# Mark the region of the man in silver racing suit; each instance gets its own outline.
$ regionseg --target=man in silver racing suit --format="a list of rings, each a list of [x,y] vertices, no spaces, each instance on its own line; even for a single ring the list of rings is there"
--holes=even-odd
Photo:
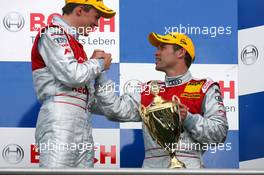
[[[90,60],[88,60],[82,45],[78,41],[78,35],[88,36],[88,34],[94,27],[98,26],[99,17],[110,18],[114,16],[115,12],[104,5],[103,1],[91,0],[66,0],[66,4],[63,8],[63,17],[54,17],[52,24],[41,30],[36,37],[32,50],[32,66],[34,87],[38,98],[42,104],[38,117],[36,128],[35,137],[40,154],[40,167],[49,168],[78,167],[93,167],[94,149],[92,134],[91,119],[91,112],[90,103],[93,98],[93,94],[94,90],[92,81],[103,71],[110,68],[111,62],[111,54],[107,53],[94,52]]]
[[[165,82],[159,82],[160,89],[164,89],[159,94],[163,99],[170,100],[174,94],[180,98],[180,112],[183,123],[183,131],[180,136],[178,147],[176,147],[176,157],[186,165],[186,168],[203,168],[202,155],[204,151],[201,146],[206,145],[223,143],[227,137],[228,126],[225,109],[218,84],[209,79],[194,79],[188,69],[194,60],[195,53],[193,44],[190,38],[184,34],[176,33],[171,33],[165,36],[152,33],[149,36],[150,43],[158,49],[155,54],[156,58],[156,70],[166,72]],[[103,72],[96,80],[97,89],[95,94],[97,98],[96,102],[98,106],[104,113],[109,118],[115,121],[129,122],[133,121],[138,122],[142,121],[140,114],[140,107],[142,104],[146,107],[150,105],[153,99],[153,95],[148,91],[149,87],[145,88],[142,92],[126,93],[119,98],[114,92],[114,83],[107,79]],[[170,164],[170,155],[153,140],[145,124],[142,125],[145,149],[145,157],[143,167],[148,168],[167,168]]]

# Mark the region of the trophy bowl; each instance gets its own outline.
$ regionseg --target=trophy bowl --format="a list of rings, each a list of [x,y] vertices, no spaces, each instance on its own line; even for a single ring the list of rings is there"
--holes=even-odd
[[[167,101],[157,94],[160,92],[155,87],[156,91],[150,91],[154,96],[152,103],[147,107],[141,104],[141,116],[144,122],[147,127],[152,138],[162,147],[168,152],[171,158],[170,168],[185,168],[184,163],[178,160],[175,155],[174,148],[172,148],[173,143],[178,143],[180,136],[182,127],[178,104],[180,103],[178,96],[173,96],[171,101]],[[158,84],[156,83],[150,83],[151,87]]]

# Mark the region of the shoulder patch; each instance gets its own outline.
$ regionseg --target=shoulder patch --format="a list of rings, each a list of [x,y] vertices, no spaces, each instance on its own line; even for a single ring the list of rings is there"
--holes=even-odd
[[[208,78],[207,78],[202,88],[202,92],[205,93],[211,85],[215,83],[212,79]]]

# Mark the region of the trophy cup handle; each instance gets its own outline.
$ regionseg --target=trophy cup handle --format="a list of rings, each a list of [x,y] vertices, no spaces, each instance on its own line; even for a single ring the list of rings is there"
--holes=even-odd
[[[179,110],[178,104],[181,103],[180,98],[178,96],[174,95],[172,97],[172,102],[176,103],[177,105],[177,110],[174,112],[177,112],[179,116],[179,120],[182,125],[182,123],[180,113],[180,108]]]
[[[180,98],[178,96],[174,95],[172,97],[172,101],[175,102],[181,103]]]

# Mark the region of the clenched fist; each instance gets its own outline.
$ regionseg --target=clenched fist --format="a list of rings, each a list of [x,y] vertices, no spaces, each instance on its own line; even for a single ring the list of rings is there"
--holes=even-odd
[[[100,49],[95,49],[91,57],[91,59],[99,59],[104,57],[105,51]]]
[[[104,59],[104,69],[102,70],[108,70],[110,68],[112,60],[112,55],[110,53],[106,53],[104,50],[96,49],[95,51],[94,49],[93,55],[92,53],[91,59]]]

